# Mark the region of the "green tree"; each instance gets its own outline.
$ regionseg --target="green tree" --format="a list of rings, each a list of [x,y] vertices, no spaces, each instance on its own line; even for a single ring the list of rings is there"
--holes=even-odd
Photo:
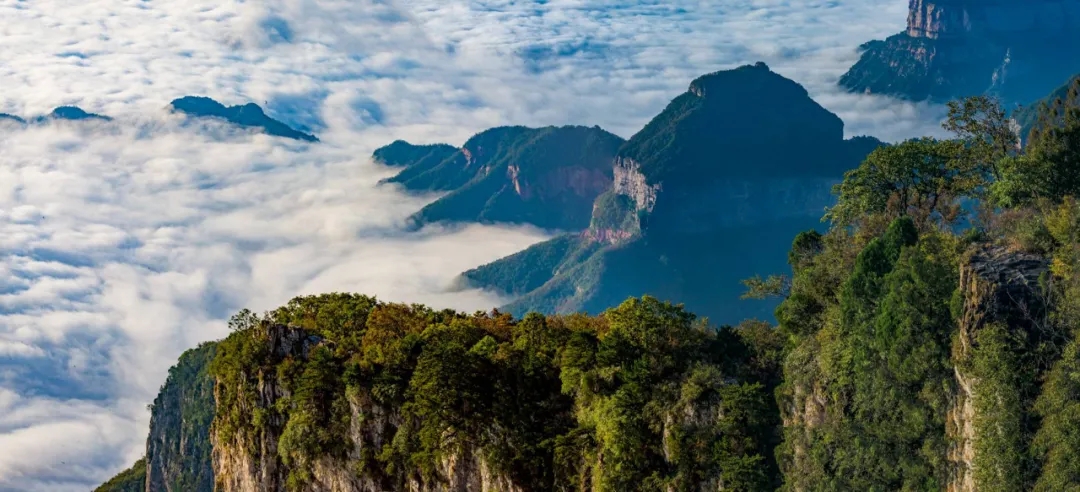
[[[964,157],[970,160],[970,167],[987,170],[994,179],[1000,179],[1002,174],[998,164],[1004,159],[1018,155],[1020,149],[1019,144],[1019,126],[1008,117],[999,100],[990,96],[982,95],[948,102],[948,118],[943,124],[944,128],[954,134],[965,146]]]
[[[977,196],[986,183],[986,177],[981,168],[964,157],[965,148],[962,142],[920,138],[906,141],[897,145],[882,147],[872,152],[859,167],[846,173],[843,182],[834,187],[834,194],[838,195],[838,203],[828,210],[825,219],[841,227],[856,225],[870,216],[883,215],[890,219],[907,215],[912,217],[920,224],[934,222],[943,225],[955,224],[960,215],[959,199],[966,197]]]
[[[1034,409],[1043,420],[1033,442],[1033,454],[1041,462],[1041,473],[1033,489],[1040,492],[1048,492],[1080,490],[1080,441],[1080,342],[1075,340],[1066,347],[1062,357],[1051,370]]]
[[[785,487],[794,490],[942,490],[947,480],[945,418],[951,390],[950,341],[956,327],[949,306],[940,300],[950,298],[957,285],[957,264],[949,232],[931,231],[920,236],[910,216],[894,220],[880,237],[872,239],[858,255],[836,297],[823,299],[823,313],[819,325],[809,332],[800,328],[799,344],[790,350],[784,363],[785,380],[778,392],[781,407],[787,409],[784,442],[778,449],[785,477]],[[794,292],[782,307],[794,302],[801,302]],[[828,248],[817,256],[828,258]]]
[[[1040,110],[1039,123],[1032,132],[1026,154],[1022,157],[1006,161],[1005,171],[994,190],[994,196],[1002,205],[1013,206],[1028,204],[1040,199],[1058,202],[1068,196],[1080,196],[1080,85],[1074,85],[1070,90],[1066,99],[1058,99],[1053,106],[1043,106]]]

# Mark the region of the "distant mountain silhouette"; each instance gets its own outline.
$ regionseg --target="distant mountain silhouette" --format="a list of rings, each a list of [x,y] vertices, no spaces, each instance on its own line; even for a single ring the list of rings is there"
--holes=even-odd
[[[375,151],[372,159],[383,164],[405,167],[399,174],[383,182],[399,184],[407,190],[419,192],[450,191],[446,195],[428,205],[411,217],[411,225],[417,227],[436,222],[468,222],[530,224],[541,228],[568,231],[581,231],[589,226],[593,203],[600,194],[611,187],[613,158],[625,140],[598,127],[572,126],[533,128],[521,126],[506,126],[488,129],[473,136],[460,149],[444,144],[418,146],[399,140]]]
[[[12,121],[21,124],[25,124],[26,120],[18,116],[6,113],[0,113],[0,121]]]
[[[173,111],[196,117],[211,117],[220,118],[237,125],[245,127],[262,129],[267,134],[311,142],[319,142],[318,138],[313,135],[296,130],[281,122],[266,115],[261,107],[254,103],[232,106],[226,106],[208,97],[192,96],[186,96],[170,102],[170,106]]]
[[[82,121],[87,120],[112,121],[111,117],[88,112],[76,106],[59,106],[47,115],[39,116],[32,120],[36,123],[42,123],[55,120]]]

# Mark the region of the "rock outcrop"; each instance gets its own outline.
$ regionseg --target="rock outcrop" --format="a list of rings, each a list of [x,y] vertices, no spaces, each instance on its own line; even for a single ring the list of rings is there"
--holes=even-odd
[[[980,376],[973,362],[981,348],[979,342],[980,332],[995,325],[1012,334],[1015,340],[1037,339],[1049,307],[1039,280],[1049,269],[1049,262],[1042,256],[1010,251],[1002,247],[984,246],[971,253],[967,262],[961,267],[959,290],[962,300],[959,324],[959,334],[953,345],[953,361],[958,392],[948,413],[948,429],[951,446],[948,457],[953,469],[948,488],[949,492],[973,492],[980,489],[976,480],[975,465],[978,455],[977,441],[996,431],[979,424],[980,419],[985,422],[989,416],[980,414],[976,404],[980,389]],[[1014,394],[1024,392],[1026,388],[1015,387],[1005,389]],[[998,461],[992,461],[990,466],[997,466]]]
[[[1072,33],[1080,26],[1080,0],[911,0],[906,31],[883,40],[864,44],[862,58],[841,79],[840,84],[853,92],[878,93],[916,100],[929,99],[939,101],[989,92],[999,96],[1009,103],[1028,103],[1043,95],[1080,70],[1080,53],[1061,47],[1070,45]]]
[[[521,488],[506,476],[493,471],[478,449],[467,446],[438,460],[433,478],[425,479],[415,470],[400,470],[398,475],[387,475],[384,471],[371,468],[366,462],[392,442],[396,433],[405,423],[398,408],[388,408],[377,403],[367,394],[361,392],[344,394],[348,407],[348,436],[338,436],[347,443],[342,454],[336,456],[325,454],[305,457],[308,463],[284,463],[279,449],[286,423],[291,392],[281,380],[280,366],[308,361],[313,350],[327,343],[302,329],[283,325],[269,325],[264,339],[267,351],[265,370],[246,379],[255,383],[253,408],[244,408],[244,412],[266,415],[257,431],[241,431],[226,439],[220,431],[212,431],[213,466],[219,492],[257,492],[290,490],[290,477],[298,468],[306,470],[308,478],[299,490],[327,492],[377,492],[403,489],[412,492],[520,492]],[[223,389],[219,382],[215,399],[220,400]]]
[[[907,34],[912,37],[923,37],[933,39],[954,39],[977,35],[993,38],[1006,38],[1014,36],[1041,37],[1051,38],[1069,34],[1071,30],[1080,25],[1080,3],[1069,0],[910,0]]]
[[[211,447],[209,437],[209,428],[214,416],[213,382],[208,373],[209,364],[216,350],[216,344],[208,343],[184,353],[170,372],[151,408],[150,430],[147,439],[146,472],[146,492],[210,492],[214,490],[214,478],[211,466]]]
[[[634,202],[636,211],[651,212],[655,205],[657,193],[661,190],[659,184],[650,185],[640,170],[640,164],[629,158],[616,158],[614,165],[614,172],[613,193],[628,197]]]
[[[202,394],[206,379],[185,373],[209,355],[213,389],[212,422],[203,422],[199,430],[212,446],[213,489],[220,492],[382,492],[519,492],[549,490],[636,490],[641,482],[662,490],[723,490],[726,482],[741,490],[762,490],[778,476],[769,456],[776,416],[767,404],[772,378],[747,366],[760,352],[743,340],[700,329],[682,308],[648,298],[630,300],[604,317],[541,317],[515,318],[498,312],[467,314],[412,305],[381,303],[365,295],[331,294],[293,299],[289,304],[260,317],[242,311],[229,322],[233,332],[209,351],[190,351],[172,372],[156,404],[146,474],[168,475],[140,483],[139,470],[127,471],[108,483],[109,491],[207,490],[196,482],[176,482],[177,472],[190,474],[200,461],[174,451],[193,438],[184,395]],[[640,379],[612,378],[606,388],[593,389],[598,375],[626,372],[625,367],[639,368]],[[617,358],[591,355],[611,352],[610,346],[622,349]],[[617,396],[634,393],[645,396],[631,399]]]

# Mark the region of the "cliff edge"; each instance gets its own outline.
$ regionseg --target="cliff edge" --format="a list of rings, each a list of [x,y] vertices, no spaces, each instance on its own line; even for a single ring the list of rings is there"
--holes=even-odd
[[[1008,103],[1026,104],[1044,95],[1080,70],[1080,53],[1063,47],[1072,46],[1072,34],[1080,25],[1080,0],[910,0],[906,31],[884,39],[863,44],[861,59],[840,79],[840,85],[853,92],[891,95],[905,99],[943,101],[961,97],[989,93],[1000,96]]]

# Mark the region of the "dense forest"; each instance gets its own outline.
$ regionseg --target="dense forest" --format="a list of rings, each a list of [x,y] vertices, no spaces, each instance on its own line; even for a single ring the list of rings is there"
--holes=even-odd
[[[179,392],[173,412],[192,413],[199,397],[216,410],[208,433],[184,428],[185,435],[208,439],[217,490],[659,490],[811,491],[842,490],[1078,490],[1080,478],[1080,347],[1075,328],[1080,320],[1080,140],[1080,85],[1074,85],[1060,101],[1042,106],[1023,147],[1014,124],[994,99],[979,96],[950,104],[949,139],[920,138],[876,149],[834,189],[838,200],[826,213],[827,232],[807,231],[792,239],[789,275],[747,279],[747,297],[780,297],[776,326],[754,320],[719,328],[674,304],[649,297],[633,298],[599,315],[513,316],[497,312],[469,314],[380,301],[363,295],[335,294],[297,298],[273,312],[236,314],[229,338],[185,356],[193,367],[174,371],[169,380],[190,379],[189,389],[212,383],[214,391]],[[117,477],[117,484],[141,480],[134,468]]]

